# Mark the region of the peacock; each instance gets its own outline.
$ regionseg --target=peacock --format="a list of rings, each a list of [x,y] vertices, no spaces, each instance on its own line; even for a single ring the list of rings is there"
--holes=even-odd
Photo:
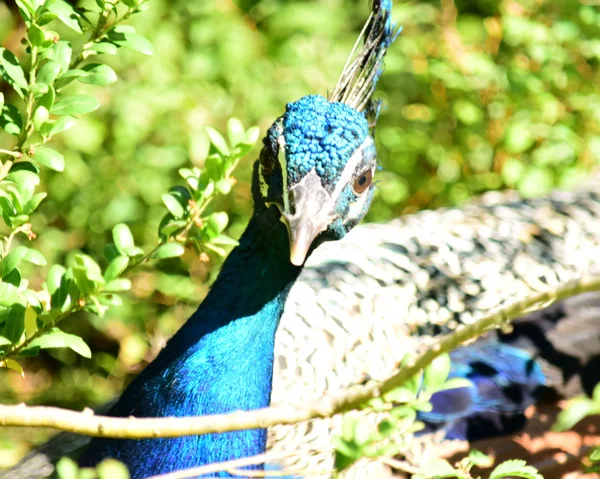
[[[576,192],[555,191],[545,198],[520,199],[513,193],[490,193],[477,202],[456,208],[427,211],[397,219],[387,224],[371,224],[358,227],[336,246],[324,245],[315,252],[290,295],[276,338],[273,403],[303,402],[320,398],[323,394],[340,392],[364,378],[382,379],[390,376],[405,353],[430,344],[431,339],[470,322],[500,306],[577,278],[582,274],[600,271],[600,175],[595,175]],[[524,409],[554,391],[567,397],[584,392],[589,394],[600,378],[600,295],[592,294],[565,301],[517,320],[511,333],[495,333],[453,352],[451,376],[470,378],[474,388],[447,391],[433,396],[433,411],[420,417],[427,425],[427,431],[443,430],[447,438],[473,440],[516,432],[525,425]],[[333,469],[332,435],[341,431],[340,417],[329,420],[317,420],[293,426],[278,426],[270,429],[269,444],[277,455],[287,455],[289,467],[311,476],[311,472]],[[365,477],[363,470],[353,477]]]
[[[345,235],[362,218],[373,196],[374,148],[363,119],[376,120],[378,103],[369,102],[384,52],[398,34],[389,17],[390,2],[375,2],[365,32],[365,47],[345,70],[330,98],[307,97],[287,106],[286,113],[269,129],[253,176],[254,216],[204,303],[149,367],[134,381],[110,412],[114,415],[174,415],[222,412],[241,407],[249,409],[272,403],[302,402],[340,391],[366,377],[382,378],[392,373],[402,355],[504,303],[569,280],[600,267],[600,199],[598,182],[591,182],[575,193],[555,192],[545,198],[522,200],[506,194],[459,208],[424,212],[381,225],[360,226]],[[538,389],[552,386],[570,394],[595,382],[594,356],[600,347],[593,323],[594,297],[586,301],[570,301],[518,322],[513,333],[489,337],[453,353],[453,374],[474,378],[474,390],[434,398],[434,411],[421,417],[431,430],[443,429],[449,437],[475,439],[480,433],[505,434],[521,428],[523,410],[537,398]],[[94,440],[81,462],[90,465],[109,455],[126,461],[137,477],[191,465],[185,453],[193,448],[200,452],[193,465],[262,452],[265,446],[265,431],[248,431],[191,438],[140,441]],[[270,429],[267,446],[302,476],[332,469],[331,435],[339,431],[340,418]],[[333,129],[322,138],[328,152],[347,150],[329,163],[316,153],[307,128],[325,123]],[[200,374],[211,359],[237,367],[215,371],[212,382]],[[335,193],[339,195],[335,220],[324,207]],[[587,347],[578,347],[581,337],[572,332],[582,330]],[[184,389],[161,388],[168,380]],[[486,384],[494,401],[483,401]],[[56,458],[52,443],[42,451]],[[10,478],[36,477],[12,471]],[[216,399],[194,400],[200,392]],[[324,242],[346,236],[334,246]],[[301,275],[300,266],[310,253],[310,258]],[[505,398],[506,389],[517,393]],[[277,329],[284,302],[285,312]]]
[[[285,112],[267,131],[259,158],[254,167],[252,185],[254,212],[238,246],[232,251],[203,303],[154,360],[126,389],[107,414],[122,417],[196,416],[262,408],[270,404],[275,334],[289,291],[299,275],[306,258],[319,244],[343,238],[366,214],[375,190],[372,180],[377,164],[375,144],[369,129],[376,123],[380,104],[371,98],[382,70],[384,53],[400,32],[390,18],[391,4],[390,0],[375,0],[364,31],[364,45],[345,67],[337,85],[327,99],[318,95],[309,95],[287,105]],[[265,451],[267,434],[264,428],[226,433],[163,439],[139,440],[93,439],[80,460],[82,466],[91,466],[110,456],[128,465],[133,478],[141,478],[196,466],[259,454]],[[219,477],[230,477],[228,473],[218,473]]]
[[[275,339],[272,403],[301,403],[343,390],[366,376],[381,379],[394,372],[398,358],[434,337],[471,321],[500,305],[600,269],[600,176],[596,175],[575,192],[556,191],[543,198],[521,199],[513,193],[490,193],[475,202],[460,207],[415,213],[384,224],[360,225],[338,243],[321,245],[311,256],[290,293]],[[433,398],[439,414],[422,417],[430,430],[444,429],[448,437],[474,439],[487,435],[506,434],[519,430],[524,424],[523,410],[539,397],[536,390],[552,388],[566,397],[585,392],[589,394],[600,376],[600,294],[589,294],[552,305],[516,321],[512,332],[497,333],[453,353],[453,375],[483,374],[484,378],[500,378],[503,382],[487,382],[495,392],[502,386],[513,394],[495,403],[479,401],[476,393],[450,410],[456,402]],[[338,417],[328,420],[317,420],[293,426],[280,426],[269,429],[268,448],[277,457],[285,457],[284,465],[303,477],[311,477],[313,471],[330,471],[333,466],[332,436],[340,431],[341,421]],[[61,434],[32,454],[4,477],[14,479],[38,479],[50,472],[50,462],[81,447],[89,438]],[[379,477],[381,466],[360,464],[346,475],[350,477]]]

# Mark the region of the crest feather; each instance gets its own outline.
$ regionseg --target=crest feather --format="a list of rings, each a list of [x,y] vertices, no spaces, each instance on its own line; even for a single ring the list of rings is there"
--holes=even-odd
[[[380,101],[371,100],[383,68],[383,60],[388,47],[396,40],[402,29],[398,27],[396,22],[391,22],[391,12],[392,4],[391,0],[373,0],[371,13],[352,50],[336,85],[327,99],[331,102],[340,102],[348,105],[358,111],[364,112],[371,123],[376,121],[380,107]],[[364,39],[363,47],[359,49],[360,39]]]

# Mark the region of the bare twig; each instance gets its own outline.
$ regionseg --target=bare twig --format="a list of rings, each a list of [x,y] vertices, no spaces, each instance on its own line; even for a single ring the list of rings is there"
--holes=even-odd
[[[600,275],[583,278],[503,307],[470,325],[463,326],[441,340],[394,375],[386,380],[351,389],[338,396],[329,395],[303,406],[283,405],[249,411],[237,411],[232,413],[197,417],[167,418],[121,418],[97,416],[90,410],[78,412],[51,407],[29,407],[25,405],[9,406],[0,406],[0,424],[5,426],[26,427],[47,427],[91,436],[135,439],[185,436],[269,427],[277,425],[293,424],[312,419],[330,417],[338,413],[358,409],[369,400],[396,388],[425,368],[437,357],[454,349],[462,343],[492,329],[504,326],[513,319],[533,310],[542,308],[555,301],[586,292],[600,291]]]

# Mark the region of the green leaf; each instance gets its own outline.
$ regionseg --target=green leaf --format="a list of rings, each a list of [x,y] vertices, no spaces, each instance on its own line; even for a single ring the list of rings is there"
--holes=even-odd
[[[100,54],[107,54],[114,55],[118,52],[118,47],[112,43],[106,42],[99,42],[99,43],[92,44],[94,45],[90,48],[90,50]]]
[[[2,92],[0,92],[0,110],[1,112],[4,106],[4,96]]]
[[[205,127],[205,130],[208,136],[211,143],[219,154],[223,156],[229,156],[230,152],[226,142],[222,135],[214,129],[210,127]]]
[[[47,167],[53,170],[61,172],[64,171],[64,157],[58,152],[50,148],[44,147],[38,147],[35,152],[32,158],[42,165]]]
[[[218,192],[224,195],[226,195],[230,192],[233,185],[233,181],[230,179],[222,179],[218,181],[217,181],[215,185],[216,188]]]
[[[57,18],[57,15],[53,13],[49,12],[46,11],[37,17],[36,21],[38,25],[43,26],[49,23]]]
[[[347,468],[356,461],[361,458],[361,451],[355,444],[338,436],[334,436],[332,439],[332,444],[336,450],[335,459],[335,467],[337,471],[341,471]]]
[[[126,254],[130,257],[137,257],[142,256],[144,255],[144,251],[141,248],[137,247],[133,247],[131,248],[127,248],[125,251]]]
[[[65,41],[60,41],[55,44],[47,51],[46,56],[49,60],[52,60],[58,63],[61,67],[61,72],[64,73],[68,71],[69,69],[72,56],[72,48],[69,42]]]
[[[59,117],[55,122],[46,122],[41,129],[40,132],[51,137],[55,135],[68,130],[74,126],[76,119],[70,116]]]
[[[128,226],[122,223],[114,226],[112,232],[113,240],[115,244],[118,249],[123,255],[127,255],[126,251],[134,247],[135,245],[133,236]]]
[[[48,263],[42,253],[32,248],[28,248],[26,253],[23,258],[23,260],[38,266],[44,266]]]
[[[28,88],[27,81],[23,70],[16,56],[10,51],[4,48],[0,48],[0,73],[10,86],[23,98],[24,98]]]
[[[221,234],[226,227],[228,223],[228,217],[227,213],[223,212],[215,212],[209,216],[206,223],[208,228],[211,239]]]
[[[48,272],[46,283],[49,292],[52,296],[61,286],[62,279],[66,272],[66,270],[63,266],[59,265],[53,265]]]
[[[33,92],[34,98],[37,99],[45,95],[49,90],[49,86],[43,83],[38,83],[36,82],[31,88],[31,92]]]
[[[18,6],[19,12],[25,23],[28,27],[30,25],[32,20],[35,15],[35,10],[29,0],[15,0],[16,5]]]
[[[76,463],[71,459],[67,457],[63,457],[56,463],[56,471],[58,475],[59,479],[78,479],[79,474],[78,471],[79,469]]]
[[[23,203],[20,191],[14,186],[9,184],[9,185],[5,187],[8,192],[17,211],[17,212],[21,212],[23,205]]]
[[[594,387],[592,395],[592,399],[594,402],[596,406],[600,408],[600,383]]]
[[[20,294],[18,288],[13,285],[8,283],[0,282],[0,305],[7,306],[9,307],[19,300],[19,296]]]
[[[34,24],[29,27],[27,34],[30,41],[32,45],[37,46],[41,46],[45,41],[45,36],[44,32],[41,28]]]
[[[18,362],[13,359],[9,358],[8,358],[3,361],[4,366],[17,372],[23,377],[24,377],[24,372],[21,366]]]
[[[9,310],[5,325],[4,336],[13,343],[16,343],[20,340],[25,328],[24,321],[26,307],[20,304],[13,304]]]
[[[239,243],[238,241],[226,235],[222,234],[219,235],[211,239],[211,243],[221,245],[237,246]]]
[[[49,110],[54,104],[56,98],[56,94],[55,90],[53,86],[49,86],[47,92],[40,97],[37,101],[37,107],[43,106]],[[44,127],[42,125],[42,130]]]
[[[135,28],[133,25],[119,24],[114,27],[113,31],[116,33],[135,33]]]
[[[394,408],[390,410],[391,415],[396,418],[406,421],[411,422],[415,420],[417,416],[416,410],[408,406],[400,406]]]
[[[131,280],[124,278],[119,278],[111,281],[105,286],[104,291],[107,292],[115,292],[128,291],[131,287]]]
[[[415,398],[415,393],[404,386],[399,386],[387,392],[383,395],[384,400],[388,402],[403,403],[407,403],[413,401]]]
[[[138,0],[122,0],[124,4],[130,8],[134,8],[137,7],[138,3]]]
[[[432,361],[432,363],[424,370],[424,384],[428,392],[432,393],[441,389],[447,378],[450,371],[450,358],[448,354],[442,354]]]
[[[88,279],[97,283],[104,284],[104,279],[102,275],[101,270],[99,266],[94,259],[87,255],[83,254],[75,254],[75,260],[78,266],[84,269],[85,272]]]
[[[532,466],[528,466],[524,460],[510,460],[502,463],[495,468],[490,475],[490,479],[496,479],[506,477],[519,477],[527,479],[544,479],[542,475]]]
[[[474,387],[473,383],[469,380],[465,378],[450,378],[436,391],[464,388],[469,388]]]
[[[52,0],[46,5],[46,10],[56,15],[59,20],[67,26],[73,30],[78,33],[83,33],[81,27],[79,23],[80,16],[76,12],[69,4],[61,0]]]
[[[56,81],[56,87],[58,91],[70,83],[74,80],[83,77],[87,76],[87,72],[82,69],[70,69],[60,76]]]
[[[173,221],[169,221],[160,223],[159,230],[162,235],[169,236],[178,231],[186,226],[186,220],[175,220]],[[165,216],[164,220],[165,219],[169,219],[169,216]]]
[[[104,278],[107,283],[113,280],[119,276],[124,272],[127,267],[129,263],[129,256],[118,256],[112,261],[107,268],[104,273]]]
[[[0,128],[4,129],[9,134],[17,136],[21,134],[23,122],[21,116],[18,110],[14,105],[10,104],[5,104],[2,109],[2,111],[0,114]]]
[[[180,218],[185,215],[185,210],[176,197],[168,193],[164,193],[161,197],[163,202],[171,214],[176,218]]]
[[[162,259],[178,257],[184,255],[185,249],[181,244],[173,242],[169,242],[160,246],[152,255],[152,258],[158,259]]]
[[[17,212],[15,207],[9,194],[1,190],[0,191],[0,208],[4,217],[10,217],[14,216]]]
[[[595,408],[593,403],[589,398],[584,397],[570,399],[566,407],[558,415],[557,420],[553,427],[553,430],[558,431],[564,431],[570,429],[581,420],[594,412]]]
[[[46,198],[47,194],[46,192],[41,192],[32,196],[32,197],[27,203],[23,209],[23,213],[29,215],[35,211],[43,200]]]
[[[40,181],[38,174],[28,170],[23,169],[24,170],[14,170],[5,178],[8,180],[15,183],[14,184],[21,196],[22,203],[27,203],[32,198],[35,188],[39,185]]]
[[[96,110],[99,106],[98,100],[94,97],[86,95],[75,95],[63,98],[53,105],[49,113],[59,116],[84,114]]]
[[[387,418],[389,419],[383,419],[378,425],[378,431],[382,436],[387,437],[395,433],[398,429],[398,421],[394,420]]]
[[[529,149],[535,141],[531,131],[531,124],[527,121],[521,121],[512,123],[507,127],[505,135],[505,143],[507,150],[511,153],[521,153]]]
[[[107,65],[103,64],[88,64],[83,67],[83,70],[88,74],[78,79],[82,83],[100,85],[107,85],[117,81],[117,76],[113,69]]]
[[[469,453],[468,458],[470,464],[475,466],[482,467],[490,467],[494,461],[491,457],[476,449],[472,449]]]
[[[75,267],[71,269],[73,275],[73,279],[76,286],[79,291],[84,297],[94,295],[99,285],[90,278],[88,276],[88,271],[83,267]]]
[[[117,258],[123,255],[114,243],[110,243],[106,245],[105,245],[103,249],[103,253],[105,258],[106,258],[109,263],[113,261]]]
[[[118,461],[114,459],[104,459],[97,467],[98,479],[131,479],[127,468],[123,463]],[[128,2],[124,1],[128,6],[131,0]]]
[[[41,336],[33,340],[26,349],[37,347],[41,349],[60,348],[69,348],[84,357],[89,358],[91,357],[91,351],[83,339],[75,335],[66,333],[56,328],[54,328]]]
[[[260,128],[258,127],[252,127],[247,130],[245,138],[243,142],[243,144],[250,146],[254,146],[259,138],[260,134]]]
[[[228,136],[229,142],[232,147],[236,146],[244,140],[246,132],[242,123],[239,119],[235,118],[230,118],[228,122]]]
[[[35,111],[33,119],[33,123],[36,130],[39,131],[43,125],[49,118],[49,112],[47,108],[43,106],[39,106]]]
[[[28,248],[24,246],[18,246],[11,249],[8,254],[4,257],[0,263],[0,273],[3,278],[7,276],[11,271],[15,269],[27,253]]]
[[[108,36],[109,40],[116,45],[130,49],[146,55],[153,55],[154,50],[151,42],[143,36],[136,33],[120,31],[121,32],[113,31]]]
[[[15,268],[3,278],[3,281],[10,284],[14,285],[15,287],[19,287],[21,284],[22,280],[22,276],[18,268]]]

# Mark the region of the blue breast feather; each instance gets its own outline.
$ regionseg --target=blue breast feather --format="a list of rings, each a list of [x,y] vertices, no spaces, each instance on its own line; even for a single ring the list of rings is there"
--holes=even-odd
[[[139,417],[195,416],[255,409],[268,406],[271,392],[274,335],[288,292],[301,269],[287,262],[289,248],[285,227],[272,213],[268,242],[257,218],[253,219],[240,241],[240,246],[231,253],[205,301],[153,362],[130,384],[108,415],[126,417],[131,415]],[[218,434],[162,439],[128,440],[94,439],[80,462],[84,465],[93,465],[106,457],[113,457],[127,464],[134,479],[185,468],[263,453],[266,446],[266,430],[260,429]],[[216,477],[231,477],[224,472]]]

